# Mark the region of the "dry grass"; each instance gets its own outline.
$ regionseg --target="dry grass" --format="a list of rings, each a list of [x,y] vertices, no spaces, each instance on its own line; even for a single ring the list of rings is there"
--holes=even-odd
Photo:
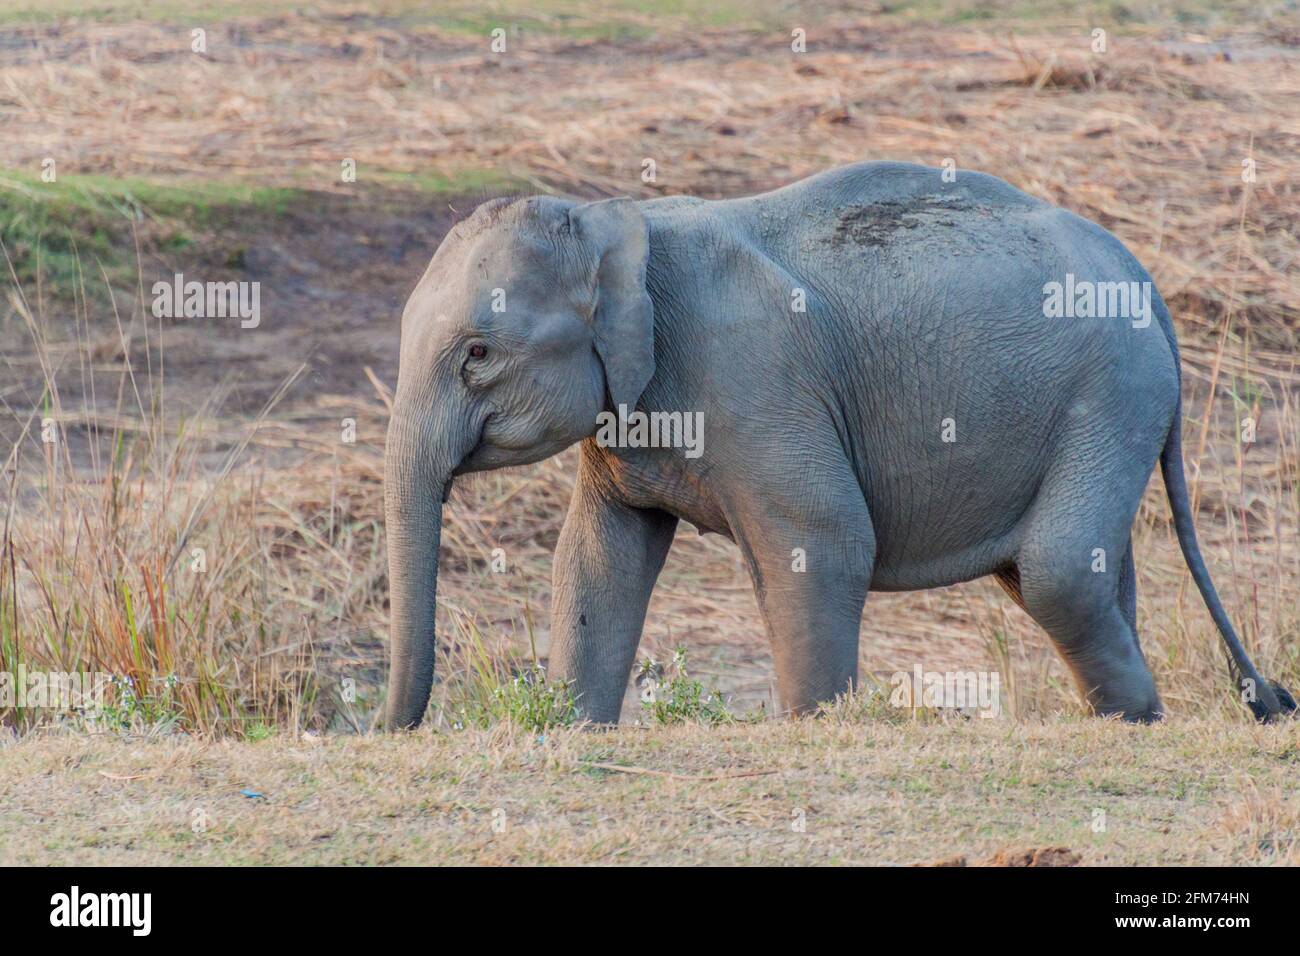
[[[368,460],[359,469],[343,449],[332,449],[329,465],[294,483],[291,501],[265,476],[237,469],[254,437],[271,449],[285,426],[267,420],[279,396],[251,424],[219,423],[217,395],[193,419],[170,420],[161,404],[161,388],[130,368],[120,377],[118,413],[109,419],[63,408],[57,380],[38,333],[33,347],[47,369],[46,406],[27,418],[25,432],[43,433],[41,466],[31,468],[29,434],[22,435],[11,451],[0,544],[0,671],[106,672],[130,684],[133,703],[113,719],[127,729],[171,728],[245,735],[272,727],[316,726],[336,710],[339,662],[318,657],[338,644],[337,624],[370,611],[383,570],[375,505],[378,476]],[[2,714],[20,728],[48,712],[5,709]],[[311,447],[305,434],[297,444]]]
[[[610,863],[711,864],[929,864],[963,858],[970,864],[1032,859],[1034,850],[1065,848],[1069,853],[1039,853],[1040,862],[1077,860],[1084,865],[1215,864],[1295,864],[1300,862],[1300,798],[1292,784],[1298,751],[1295,726],[1264,728],[1211,721],[1176,721],[1154,728],[1060,719],[1019,724],[1014,734],[994,720],[845,724],[822,721],[773,722],[745,727],[626,729],[607,734],[555,729],[542,738],[503,727],[444,735],[284,738],[249,744],[187,740],[120,741],[62,736],[0,747],[0,864],[300,864],[577,864]]]
[[[522,33],[499,55],[480,37],[412,22],[401,29],[344,16],[284,16],[213,27],[206,57],[188,53],[188,27],[159,24],[33,27],[18,34],[35,46],[7,65],[0,100],[9,164],[34,171],[51,155],[65,172],[205,177],[249,176],[257,181],[340,189],[340,162],[354,157],[362,180],[398,173],[425,178],[464,168],[507,172],[541,187],[638,196],[689,192],[719,196],[782,183],[838,163],[893,158],[991,172],[1113,229],[1149,268],[1183,324],[1209,331],[1230,308],[1239,332],[1252,317],[1255,340],[1293,350],[1300,303],[1294,280],[1300,245],[1294,230],[1300,139],[1300,88],[1295,23],[1284,19],[1244,27],[1218,46],[1180,32],[1080,19],[1009,28],[924,29],[830,13],[789,15],[808,31],[808,53],[790,52],[790,25],[762,31],[691,27],[661,16],[655,36],[624,42]],[[1092,27],[1109,28],[1106,53],[1090,52]],[[1243,160],[1255,161],[1257,180],[1248,190],[1241,177]],[[656,160],[657,182],[641,181],[644,159]]]
[[[228,414],[218,392],[184,418],[171,409],[189,380],[161,375],[149,359],[181,333],[146,321],[144,299],[117,288],[121,318],[79,294],[67,321],[15,296],[4,329],[3,413],[28,433],[9,454],[0,500],[0,668],[103,669],[168,692],[123,716],[129,742],[36,733],[0,752],[0,841],[10,862],[35,862],[57,845],[82,861],[933,861],[960,851],[974,862],[1026,847],[1069,846],[1087,862],[1296,862],[1295,728],[1256,729],[1230,693],[1218,639],[1180,560],[1158,478],[1138,516],[1139,631],[1174,722],[1149,731],[1078,721],[1079,701],[1047,639],[988,582],[918,594],[871,596],[861,632],[864,671],[1002,669],[1005,718],[994,722],[837,722],[532,736],[508,727],[396,740],[300,738],[301,731],[366,731],[382,703],[387,617],[380,502],[380,454],[392,364],[346,393],[298,383],[262,417]],[[1151,269],[1177,316],[1184,345],[1187,448],[1204,551],[1231,614],[1262,671],[1300,688],[1300,431],[1295,154],[1300,153],[1300,75],[1290,36],[1273,28],[1229,39],[1231,60],[1200,40],[1113,31],[1107,54],[1090,54],[1083,20],[1011,34],[830,19],[812,22],[809,55],[791,56],[787,32],[677,29],[622,42],[525,34],[503,59],[463,33],[289,14],[214,30],[207,60],[177,51],[177,28],[145,23],[36,27],[41,56],[7,52],[0,102],[10,163],[33,171],[51,153],[63,170],[118,175],[219,176],[336,189],[340,159],[357,157],[361,176],[409,183],[480,169],[583,193],[740,193],[850,160],[890,158],[987,170],[1111,227]],[[493,653],[547,654],[550,559],[572,485],[572,455],[457,485],[444,527],[439,623],[444,649],[434,724],[446,732],[471,671],[471,636],[484,633]],[[678,645],[690,648],[693,674],[726,690],[738,710],[772,703],[771,664],[747,579],[730,543],[682,533],[652,601],[642,650],[662,660]],[[113,375],[112,398],[89,396],[90,369]],[[59,423],[60,445],[33,441],[44,417]],[[621,763],[680,776],[599,770],[589,763]],[[178,728],[194,738],[140,741],[138,735]],[[340,441],[340,418],[357,419],[357,443]],[[205,834],[190,832],[195,808],[213,814]],[[27,733],[32,717],[8,711],[0,720]],[[1113,820],[1106,835],[1089,828],[1098,806]],[[1239,440],[1245,416],[1260,423],[1255,444]],[[238,747],[223,740],[277,733],[277,740]],[[808,810],[808,834],[790,831],[791,812]],[[1242,183],[1241,159],[1258,161],[1258,181]],[[658,182],[640,181],[644,157],[657,160]],[[778,773],[698,781],[729,769]],[[506,573],[488,568],[495,547],[507,552]],[[192,548],[204,548],[207,570],[191,571]],[[501,807],[510,823],[493,834],[491,810]]]

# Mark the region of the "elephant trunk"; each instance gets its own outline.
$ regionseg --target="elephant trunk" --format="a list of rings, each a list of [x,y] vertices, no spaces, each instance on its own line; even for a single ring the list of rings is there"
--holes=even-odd
[[[443,494],[455,464],[438,451],[438,436],[425,424],[413,421],[398,404],[390,423],[385,458],[385,511],[390,599],[390,638],[391,658],[385,727],[390,730],[412,729],[421,723],[431,693],[436,653],[435,630],[436,594]]]

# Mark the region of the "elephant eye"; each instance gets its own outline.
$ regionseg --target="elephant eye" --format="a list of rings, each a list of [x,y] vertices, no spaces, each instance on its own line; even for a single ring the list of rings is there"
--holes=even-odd
[[[482,359],[486,357],[487,353],[487,346],[477,343],[472,345],[471,345],[468,351],[469,357],[473,359]]]

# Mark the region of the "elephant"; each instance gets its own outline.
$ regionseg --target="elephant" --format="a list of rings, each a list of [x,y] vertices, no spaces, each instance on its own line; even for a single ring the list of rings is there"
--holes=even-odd
[[[583,716],[594,725],[617,724],[653,588],[680,520],[734,541],[747,567],[772,649],[782,714],[803,715],[857,686],[860,625],[868,592],[926,590],[990,575],[1047,632],[1092,712],[1144,723],[1161,718],[1164,708],[1138,640],[1132,524],[1158,458],[1184,559],[1222,637],[1244,701],[1261,722],[1296,710],[1289,691],[1260,677],[1233,629],[1198,548],[1182,461],[1180,360],[1170,313],[1138,260],[1104,228],[983,173],[889,162],[841,166],[762,194],[716,201],[684,196],[583,201],[547,195],[487,200],[448,232],[410,296],[401,319],[399,370],[386,442],[384,492],[390,594],[391,666],[385,723],[390,730],[415,727],[428,709],[435,659],[435,599],[443,504],[458,475],[537,462],[579,443],[576,483],[554,556],[549,677],[570,683]],[[681,415],[703,422],[695,455],[673,445]]]

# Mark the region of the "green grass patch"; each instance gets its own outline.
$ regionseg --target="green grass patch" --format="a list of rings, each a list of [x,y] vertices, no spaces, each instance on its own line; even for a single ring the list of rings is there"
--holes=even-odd
[[[484,193],[526,189],[537,191],[535,186],[516,176],[490,170],[468,169],[445,172],[436,170],[413,172],[393,171],[389,170],[367,171],[363,166],[358,172],[358,178],[364,183],[371,182],[395,189],[411,190],[427,194],[476,195]]]
[[[305,186],[267,186],[237,181],[168,181],[88,175],[62,175],[52,184],[26,173],[0,170],[0,237],[24,289],[39,280],[48,293],[69,295],[84,282],[88,296],[105,296],[100,267],[113,285],[134,286],[137,266],[136,245],[138,238],[142,250],[162,253],[182,252],[202,243],[209,231],[242,225],[250,218],[272,220],[295,210],[319,206],[319,193]],[[487,170],[434,171],[414,173],[363,170],[355,192],[368,200],[375,198],[374,185],[393,192],[439,195],[476,195],[522,185],[519,180]]]
[[[90,175],[63,176],[51,184],[21,173],[1,172],[0,177],[0,236],[19,281],[25,287],[39,279],[44,287],[55,294],[70,294],[83,281],[90,295],[101,288],[100,267],[113,284],[134,282],[137,236],[143,247],[164,251],[181,251],[194,245],[202,231],[227,221],[236,214],[259,211],[272,216],[283,212],[306,195],[302,190],[260,187],[242,184],[167,184],[139,179],[119,179]]]

